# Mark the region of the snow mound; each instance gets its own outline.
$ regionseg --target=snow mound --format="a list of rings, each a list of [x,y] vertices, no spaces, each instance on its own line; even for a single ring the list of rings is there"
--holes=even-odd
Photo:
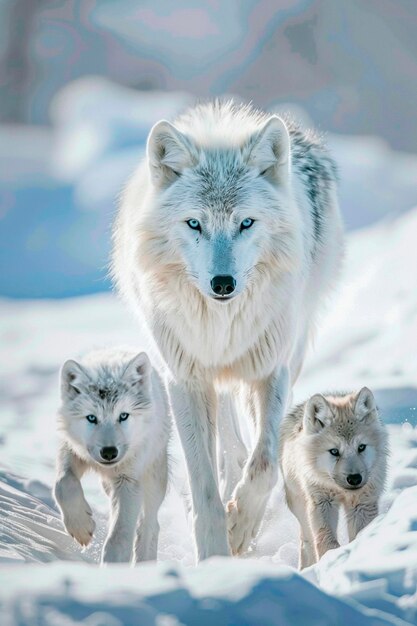
[[[31,485],[6,472],[2,472],[0,484],[0,508],[2,516],[0,531],[0,562],[49,562],[57,559],[64,560],[79,560],[80,556],[70,536],[65,533],[57,511],[51,508],[36,496],[31,495]],[[43,483],[37,483],[38,487],[48,498],[51,492]]]
[[[78,564],[55,564],[47,568],[38,566],[12,568],[0,591],[3,617],[9,626],[31,626],[38,623],[44,626],[64,626],[82,623],[91,626],[139,626],[224,625],[289,626],[351,624],[358,626],[378,626],[408,623],[399,619],[395,620],[381,611],[363,609],[355,602],[342,600],[328,595],[291,569],[253,561],[240,562],[235,560],[214,558],[195,569],[188,569],[172,564],[155,565],[149,564],[133,569],[115,565],[92,571],[91,566]]]
[[[417,249],[415,242],[417,231],[417,208],[396,219],[388,218],[375,226],[351,234],[348,241],[346,258],[337,297],[333,300],[327,316],[322,319],[315,347],[304,369],[301,384],[295,391],[314,393],[318,389],[360,387],[366,384],[381,391],[382,404],[393,412],[400,398],[413,410],[409,414],[397,415],[403,422],[408,416],[416,426],[417,375],[416,365],[417,341],[417,293],[414,276],[417,265]]]

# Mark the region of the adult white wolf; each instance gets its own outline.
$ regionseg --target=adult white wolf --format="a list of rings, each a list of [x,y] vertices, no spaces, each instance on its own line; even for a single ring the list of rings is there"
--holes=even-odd
[[[128,184],[115,227],[113,269],[120,289],[144,315],[170,372],[169,394],[187,461],[192,494],[195,536],[199,558],[225,554],[245,551],[258,530],[271,489],[276,482],[278,430],[290,390],[300,370],[319,304],[337,272],[342,246],[342,231],[336,195],[335,167],[317,137],[302,132],[294,123],[244,107],[218,101],[193,108],[174,123],[161,121],[152,128],[147,144],[147,156]],[[228,521],[218,490],[216,462],[216,427],[217,391],[222,384],[242,384],[256,424],[256,441],[227,507]]]

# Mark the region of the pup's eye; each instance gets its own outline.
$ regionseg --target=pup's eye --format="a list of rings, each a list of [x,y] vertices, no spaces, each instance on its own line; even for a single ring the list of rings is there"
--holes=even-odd
[[[366,448],[366,444],[360,444],[358,447],[358,451],[359,453],[363,452]]]
[[[97,424],[98,422],[98,420],[96,416],[91,414],[86,416],[87,421],[92,424]]]
[[[186,222],[189,227],[194,230],[201,232],[201,226],[199,221],[195,219],[191,219]]]
[[[247,229],[249,229],[253,224],[255,220],[251,218],[245,218],[241,223],[240,227],[240,231]]]
[[[129,416],[129,414],[125,412],[122,412],[119,416],[119,422],[122,422],[127,420]]]
[[[336,457],[340,456],[339,450],[335,448],[329,450],[330,454]]]

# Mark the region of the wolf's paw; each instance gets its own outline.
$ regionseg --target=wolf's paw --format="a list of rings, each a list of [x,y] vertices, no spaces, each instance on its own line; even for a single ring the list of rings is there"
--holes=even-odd
[[[240,503],[238,499],[234,499],[229,501],[227,505],[228,535],[231,552],[234,556],[244,554],[248,549],[251,542],[256,536],[259,528],[257,517],[253,515],[253,511],[249,510]]]
[[[63,512],[63,523],[68,533],[82,546],[87,546],[90,542],[95,529],[95,522],[92,515],[92,511],[85,499],[79,506],[67,511]]]

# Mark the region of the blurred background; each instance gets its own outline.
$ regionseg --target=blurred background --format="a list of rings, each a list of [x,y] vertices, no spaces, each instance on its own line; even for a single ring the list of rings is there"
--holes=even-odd
[[[273,111],[293,110],[305,125],[313,124],[325,133],[341,171],[340,199],[347,229],[358,229],[412,208],[417,202],[417,0],[205,0],[0,0],[0,296],[23,298],[57,298],[109,290],[107,268],[112,220],[119,191],[142,154],[150,126],[161,118],[171,118],[198,99],[227,94]]]

